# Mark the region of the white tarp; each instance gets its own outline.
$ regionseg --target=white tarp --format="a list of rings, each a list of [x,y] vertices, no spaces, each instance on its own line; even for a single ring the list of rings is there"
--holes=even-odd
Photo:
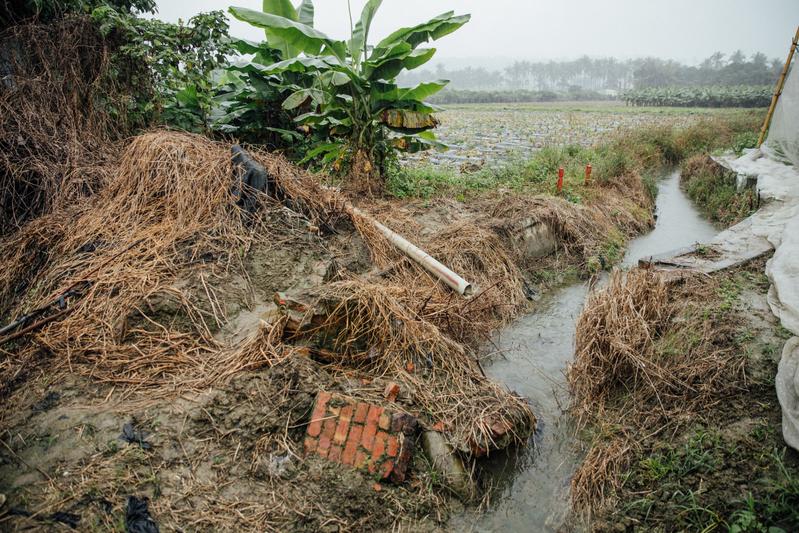
[[[766,266],[766,273],[771,282],[768,300],[771,308],[783,326],[796,336],[785,344],[779,365],[776,380],[777,395],[783,411],[783,435],[787,444],[799,451],[799,172],[795,166],[778,161],[766,155],[772,153],[765,149],[751,151],[738,159],[719,158],[720,162],[728,166],[740,175],[756,179],[762,207],[746,221],[754,235],[767,239],[775,247],[775,253]],[[793,125],[799,139],[799,109],[797,109],[797,119]]]
[[[767,138],[762,150],[772,158],[799,166],[799,127],[796,123],[799,119],[799,73],[798,60],[794,60],[789,71],[771,121]]]

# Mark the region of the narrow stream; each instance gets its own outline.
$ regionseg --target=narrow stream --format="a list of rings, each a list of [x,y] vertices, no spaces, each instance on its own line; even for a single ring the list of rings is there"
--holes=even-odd
[[[533,439],[533,445],[495,455],[486,461],[485,470],[494,485],[493,500],[486,513],[461,515],[450,522],[454,529],[470,531],[556,531],[563,526],[570,510],[569,493],[570,480],[580,458],[574,446],[574,423],[564,411],[569,401],[564,371],[574,355],[575,324],[589,290],[584,282],[559,288],[541,299],[534,312],[515,321],[494,339],[500,354],[485,362],[484,369],[489,376],[529,399],[538,419],[538,427]],[[709,240],[718,232],[710,223],[703,219],[679,187],[679,174],[674,172],[658,182],[657,221],[654,231],[630,242],[623,266],[634,265],[640,258]]]

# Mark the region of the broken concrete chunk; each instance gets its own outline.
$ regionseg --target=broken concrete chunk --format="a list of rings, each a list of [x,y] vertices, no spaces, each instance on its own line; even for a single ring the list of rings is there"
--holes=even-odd
[[[557,240],[555,235],[547,224],[529,218],[522,220],[514,236],[514,244],[522,253],[525,258],[537,258],[546,256],[554,252],[557,247]]]
[[[460,458],[442,434],[436,431],[425,431],[422,435],[423,448],[435,471],[439,473],[445,481],[447,487],[461,497],[467,500],[471,499],[475,493],[475,487]]]

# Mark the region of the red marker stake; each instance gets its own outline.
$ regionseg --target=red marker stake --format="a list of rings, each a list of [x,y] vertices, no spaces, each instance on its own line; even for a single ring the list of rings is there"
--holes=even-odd
[[[586,166],[585,175],[585,182],[586,186],[590,182],[591,178],[592,167],[590,163]]]
[[[561,166],[558,171],[557,190],[558,194],[562,192],[564,174],[564,170]]]

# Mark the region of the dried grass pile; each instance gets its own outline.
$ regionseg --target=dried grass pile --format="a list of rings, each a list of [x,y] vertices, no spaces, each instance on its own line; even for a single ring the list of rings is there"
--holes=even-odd
[[[298,352],[284,337],[285,320],[269,325],[239,345],[222,344],[212,333],[227,323],[225,309],[214,289],[231,272],[247,279],[243,260],[252,244],[267,245],[284,203],[304,216],[310,230],[336,227],[350,217],[374,251],[384,250],[388,271],[369,280],[354,276],[318,289],[327,317],[323,330],[336,333],[331,345],[341,365],[401,382],[431,422],[441,421],[448,426],[453,442],[465,451],[481,453],[527,436],[536,422],[526,402],[484,378],[470,348],[515,314],[524,303],[519,271],[494,232],[471,225],[454,226],[431,240],[428,250],[474,281],[480,289],[470,300],[458,296],[419,267],[390,249],[368,221],[348,213],[346,198],[275,155],[253,153],[275,180],[277,201],[254,191],[245,191],[259,200],[254,214],[239,207],[229,146],[194,135],[155,131],[130,140],[105,188],[93,197],[35,220],[2,242],[8,253],[0,277],[0,301],[6,303],[2,313],[14,317],[49,302],[71,287],[80,293],[66,298],[67,312],[32,333],[0,362],[3,383],[18,383],[40,358],[52,360],[52,369],[72,372],[121,386],[126,393],[145,389],[150,396],[198,388],[241,371],[273,364]],[[188,277],[199,281],[190,286],[180,283]]]
[[[569,367],[568,378],[573,394],[572,409],[581,427],[593,427],[594,435],[588,455],[573,478],[572,493],[576,506],[582,510],[596,510],[607,504],[622,482],[622,475],[632,451],[641,445],[642,434],[649,437],[676,430],[687,421],[698,417],[721,398],[745,385],[744,359],[737,356],[731,341],[735,334],[736,324],[721,321],[711,311],[718,306],[718,281],[699,275],[669,284],[660,273],[637,268],[628,273],[614,272],[607,287],[591,294],[577,324],[575,362]]]
[[[327,345],[341,357],[339,361],[401,383],[414,399],[430,423],[442,422],[453,445],[465,452],[480,455],[489,450],[505,447],[511,442],[524,440],[535,427],[535,418],[526,402],[484,377],[472,352],[464,345],[453,340],[415,308],[407,305],[408,291],[400,284],[371,283],[360,279],[353,279],[332,284],[323,290],[321,301],[327,305],[326,320],[319,328]]]
[[[619,238],[626,238],[639,234],[654,224],[651,212],[651,200],[644,194],[632,193],[628,198],[610,189],[599,188],[594,191],[595,199],[584,204],[573,203],[561,198],[549,196],[537,196],[531,197],[515,196],[498,200],[489,211],[496,227],[511,232],[513,225],[525,220],[546,224],[555,235],[560,250],[584,268],[591,261],[601,257],[601,261],[614,259],[604,257],[608,244]],[[524,263],[524,259],[519,257],[516,262]]]
[[[423,249],[473,284],[475,295],[464,299],[416,263],[404,256],[386,241],[384,237],[370,228],[368,222],[358,222],[358,229],[367,242],[377,263],[385,267],[381,283],[392,287],[401,303],[413,311],[422,319],[435,325],[455,340],[469,344],[487,341],[491,333],[517,315],[526,303],[523,291],[523,276],[507,247],[494,231],[470,222],[462,222],[451,225],[424,242]]]
[[[0,162],[0,233],[7,233],[34,217],[67,207],[99,190],[109,180],[110,170],[104,163],[118,157],[118,149],[114,141],[126,128],[117,118],[109,116],[103,103],[124,98],[123,91],[109,83],[106,76],[109,68],[109,46],[88,18],[75,16],[47,25],[31,24],[10,27],[0,34]]]
[[[56,363],[100,380],[152,387],[201,379],[202,373],[208,373],[209,358],[220,350],[209,331],[225,319],[208,279],[225,274],[239,262],[256,238],[266,238],[261,220],[238,208],[231,192],[232,166],[229,148],[196,135],[154,132],[133,139],[122,155],[113,178],[100,194],[65,212],[36,219],[2,243],[7,252],[0,280],[4,302],[19,300],[10,315],[17,316],[52,300],[70,287],[79,287],[83,294],[67,302],[71,311],[61,320],[51,322],[33,334],[32,341],[3,360],[3,376],[8,383],[42,353],[57,354]],[[174,286],[181,275],[196,265],[203,265],[204,305]],[[171,317],[159,317],[148,303],[158,299],[172,299],[188,320],[185,324],[175,324]],[[30,246],[40,234],[49,236],[46,250]],[[28,288],[24,295],[18,291],[19,286]],[[31,261],[43,253],[46,258]]]
[[[400,382],[408,389],[433,423],[443,422],[451,443],[462,451],[479,455],[524,440],[535,427],[535,418],[525,401],[484,377],[476,361],[474,348],[490,339],[490,335],[517,315],[526,304],[522,274],[508,248],[494,231],[471,222],[456,223],[419,243],[423,249],[468,280],[476,288],[474,296],[463,298],[393,247],[371,222],[357,211],[349,212],[359,233],[369,247],[374,263],[382,268],[381,274],[372,280],[350,279],[332,284],[321,292],[321,301],[334,302],[322,330],[333,333],[332,348],[350,363]],[[399,229],[405,227],[402,220],[389,215],[384,224]]]

